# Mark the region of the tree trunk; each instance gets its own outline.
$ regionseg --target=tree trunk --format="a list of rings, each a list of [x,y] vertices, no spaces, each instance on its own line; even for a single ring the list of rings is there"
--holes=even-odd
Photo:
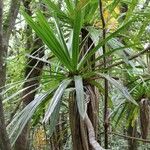
[[[75,93],[73,91],[70,95],[69,104],[69,116],[70,124],[72,139],[72,145],[73,145],[72,149],[75,150],[89,150],[89,147],[87,135],[87,131],[85,127],[85,125],[83,121],[80,117],[77,106],[75,97]]]
[[[79,114],[76,102],[76,98],[75,93],[71,93],[70,95],[69,106],[69,114],[70,124],[72,139],[73,146],[73,150],[91,150],[95,147],[90,143],[90,138],[88,130],[88,125],[87,125],[85,120],[82,120]],[[95,91],[95,87],[90,85],[85,85],[86,89],[85,91],[89,97],[89,101],[87,103],[87,116],[88,116],[95,133],[94,134],[94,138],[98,137],[97,136],[98,124],[98,112],[99,104]],[[81,49],[81,54],[80,58],[82,58],[82,57],[89,49],[90,47],[91,49],[94,47],[92,39],[90,37],[86,37],[88,36],[88,32],[86,29],[82,29],[81,32],[84,45]],[[87,67],[87,64],[90,70],[94,69],[95,64],[93,64],[90,66],[89,66],[87,61],[84,67]],[[95,55],[93,55],[90,61],[92,61],[95,59]]]
[[[5,122],[3,109],[2,102],[2,98],[0,95],[0,150],[11,150],[11,147],[9,139],[7,134]],[[1,81],[1,76],[0,79]],[[1,70],[0,72],[1,74]]]
[[[73,150],[100,150],[102,149],[99,144],[98,144],[96,140],[97,134],[97,124],[98,126],[97,119],[97,107],[95,104],[95,103],[97,100],[97,99],[94,93],[90,93],[89,101],[87,105],[88,105],[87,110],[87,114],[84,120],[80,117],[77,106],[75,93],[73,91],[70,95],[69,104],[69,116],[71,132],[72,138]],[[87,88],[91,88],[90,86]]]
[[[137,123],[134,123],[136,124],[132,127],[131,123],[130,125],[129,125],[127,133],[128,133],[128,136],[135,137],[137,137],[138,133],[137,132]],[[136,140],[132,139],[128,139],[128,150],[137,150],[138,148],[138,142]]]
[[[3,150],[10,150],[11,148],[8,136],[7,134],[5,122],[3,109],[2,98],[1,94],[0,97],[0,149]],[[4,65],[4,61],[3,57],[4,55],[3,46],[3,32],[2,25],[3,19],[2,21],[3,11],[3,4],[2,0],[0,0],[0,94],[2,91],[1,87],[3,87],[5,83],[5,76],[4,67],[3,63]]]
[[[97,138],[98,126],[98,118],[99,102],[97,97],[98,95],[97,91],[98,92],[94,86],[90,85],[86,85],[87,92],[86,90],[85,93],[86,91],[90,98],[90,99],[87,109],[87,113],[91,121],[95,131],[96,136]],[[90,52],[89,48],[92,49],[94,48],[94,44],[91,38],[90,37],[89,33],[86,29],[82,29],[81,32],[82,36],[82,40],[86,40],[85,44],[82,50],[81,57],[82,59],[82,57],[87,51],[88,49]],[[94,70],[95,66],[94,62],[91,66],[90,66],[87,61],[87,65],[86,63],[85,68],[88,64],[88,69],[90,70]],[[93,56],[92,54],[90,61],[94,61],[95,57],[95,53]]]
[[[0,92],[1,94],[2,90],[1,88],[5,85],[6,77],[6,64],[5,59],[7,56],[8,46],[11,33],[13,29],[18,12],[20,4],[20,1],[16,0],[15,1],[13,0],[11,2],[11,4],[8,15],[7,14],[7,19],[4,21],[3,20],[3,0],[0,0]],[[5,122],[4,115],[2,100],[3,100],[2,96],[0,96],[0,149],[3,150],[11,150],[11,147],[9,139],[7,134]],[[4,23],[3,25],[3,21]]]
[[[140,105],[140,120],[141,130],[141,134],[143,139],[147,139],[149,133],[150,123],[150,108],[149,103],[148,105],[149,99],[147,98],[143,98],[142,100],[141,98]]]

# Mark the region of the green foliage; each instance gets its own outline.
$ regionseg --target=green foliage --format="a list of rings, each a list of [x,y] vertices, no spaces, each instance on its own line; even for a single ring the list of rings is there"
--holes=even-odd
[[[29,55],[28,56],[50,65],[50,67],[46,66],[41,77],[40,87],[29,93],[31,93],[38,89],[37,97],[28,105],[22,110],[17,113],[7,128],[13,145],[28,121],[32,120],[33,126],[36,126],[42,119],[42,123],[46,124],[50,120],[50,137],[51,137],[57,123],[61,109],[65,105],[65,109],[68,109],[68,96],[64,102],[65,93],[72,91],[75,91],[76,95],[76,102],[78,107],[78,111],[81,117],[84,119],[86,112],[85,91],[84,87],[88,84],[95,86],[103,97],[105,92],[103,83],[103,79],[107,79],[109,82],[109,102],[110,112],[109,117],[112,118],[112,126],[122,125],[122,122],[126,121],[125,127],[132,123],[133,125],[138,116],[139,110],[139,101],[144,97],[150,97],[149,74],[142,71],[146,65],[145,60],[139,58],[129,61],[129,57],[143,48],[142,45],[144,37],[142,35],[146,32],[145,29],[149,22],[149,17],[148,13],[142,12],[137,13],[136,9],[138,1],[134,0],[131,2],[128,1],[129,9],[126,13],[125,21],[124,19],[113,32],[107,31],[106,39],[102,40],[102,30],[100,25],[98,28],[93,25],[94,21],[99,18],[98,1],[84,0],[78,1],[64,0],[63,9],[60,8],[58,4],[50,0],[44,0],[44,2],[48,8],[48,13],[50,11],[51,17],[47,19],[42,11],[38,10],[33,18],[26,13],[23,9],[21,11],[26,21],[35,32],[42,40],[45,44],[48,52],[53,57],[50,61]],[[22,85],[25,81],[21,81],[13,85],[8,86],[2,94],[7,96],[3,102],[10,102],[19,96],[18,101],[23,97],[19,97],[21,93],[35,85],[12,92],[17,87]],[[105,8],[111,13],[122,1],[118,0],[113,2]],[[87,44],[86,42],[88,38],[92,39],[92,43],[91,47],[82,55],[83,47]],[[126,62],[123,65],[111,67],[109,69],[109,65],[120,61]],[[83,40],[81,36],[82,29],[84,29],[89,33]],[[108,58],[107,68],[104,68],[103,61],[104,57]],[[102,53],[102,45],[106,45],[107,50],[105,55]],[[13,68],[14,64],[9,64],[10,72],[14,73]],[[14,80],[16,81],[21,73],[22,67],[21,67],[18,74]],[[138,30],[134,31],[135,25],[140,25],[141,29],[137,26]],[[93,55],[97,56],[94,60],[90,60]],[[100,107],[101,111],[103,110],[103,103]],[[94,69],[90,66],[94,64]],[[6,95],[9,92],[11,96]],[[107,70],[108,74],[104,74]],[[142,74],[138,75],[140,71]]]
[[[75,76],[74,79],[75,83],[76,95],[77,102],[78,110],[83,119],[85,118],[86,112],[85,100],[84,96],[84,92],[83,81],[81,76]]]

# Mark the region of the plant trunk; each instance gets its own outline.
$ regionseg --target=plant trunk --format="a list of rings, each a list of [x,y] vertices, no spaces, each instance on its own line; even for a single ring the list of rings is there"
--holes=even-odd
[[[73,150],[91,150],[95,147],[93,146],[91,141],[95,140],[96,136],[97,138],[98,122],[98,111],[99,105],[95,90],[95,87],[90,85],[85,85],[86,87],[86,91],[85,91],[89,97],[89,99],[87,103],[87,113],[88,121],[84,120],[82,120],[79,114],[76,102],[76,97],[74,92],[73,91],[70,95],[69,108],[69,114],[70,124],[72,139],[73,146]],[[84,45],[85,46],[81,47],[81,54],[80,58],[88,51],[86,50],[92,49],[94,46],[92,39],[89,37],[88,32],[86,29],[82,29],[81,32]],[[88,69],[93,70],[95,65],[96,64],[92,64],[91,66],[88,65],[88,63],[87,61],[84,67],[89,67]],[[90,136],[89,130],[92,130],[93,128],[94,135],[94,139],[92,135],[90,138]],[[92,129],[88,129],[89,126],[88,126],[87,122],[90,122],[92,127]],[[92,61],[95,59],[95,55],[93,55],[90,61]]]
[[[77,106],[76,101],[75,93],[73,91],[71,94],[70,92],[69,107],[69,116],[70,124],[72,139],[72,145],[73,145],[72,149],[75,150],[89,150],[89,145],[87,133],[87,130],[86,130],[84,122],[80,117]]]
[[[94,86],[90,85],[86,85],[87,92],[86,90],[85,93],[86,91],[89,96],[89,100],[90,99],[89,103],[87,107],[87,113],[91,121],[95,131],[96,136],[97,138],[98,126],[98,115],[99,105],[98,98],[97,98],[99,94],[98,93],[98,92]],[[89,33],[86,29],[82,29],[81,31],[82,37],[83,42],[85,39],[85,44],[81,50],[82,51],[81,54],[81,59],[82,57],[87,51],[91,51],[88,49],[92,49],[94,48],[94,44],[91,38],[90,37]],[[91,66],[90,66],[88,62],[85,65],[86,68],[88,64],[88,69],[90,70],[94,70],[95,66],[94,62]],[[90,61],[94,61],[95,57],[95,54],[91,56]]]
[[[6,62],[5,60],[7,56],[8,47],[9,43],[10,36],[12,31],[14,27],[18,12],[20,4],[20,1],[16,0],[15,1],[13,0],[11,1],[11,5],[9,11],[9,12],[5,21],[3,21],[3,0],[0,0],[0,94],[2,91],[2,87],[6,86],[5,85],[6,77]],[[7,134],[5,121],[3,107],[2,101],[3,99],[1,95],[0,96],[0,149],[3,150],[11,150],[11,145]]]
[[[6,76],[5,72],[4,59],[4,54],[3,39],[2,21],[3,8],[3,4],[2,0],[0,0],[0,94],[2,91],[1,86],[2,88],[5,84],[5,80]],[[4,116],[3,108],[2,99],[3,101],[1,94],[0,97],[0,149],[3,150],[10,150],[11,148],[9,140],[6,129],[5,121]]]
[[[0,150],[11,150],[11,147],[9,139],[7,134],[5,122],[3,109],[2,102],[2,98],[0,95]],[[0,79],[1,81],[1,77]]]
[[[138,133],[137,132],[137,124],[136,122],[134,126],[130,125],[132,124],[129,125],[127,133],[128,133],[128,136],[135,137],[137,137]],[[138,142],[136,140],[132,139],[128,139],[128,150],[138,150]]]
[[[143,98],[142,100],[141,98],[140,105],[140,120],[141,130],[141,134],[143,139],[147,139],[149,133],[150,123],[150,108],[149,103],[148,105],[149,99],[147,98]]]
[[[81,117],[80,117],[77,106],[75,93],[73,91],[70,95],[69,104],[69,116],[71,132],[72,138],[73,150],[95,150],[95,145],[97,145],[96,141],[98,125],[97,119],[98,121],[97,113],[98,115],[98,108],[96,104],[97,103],[97,99],[95,93],[92,91],[90,90],[93,90],[91,86],[87,86],[88,92],[90,93],[89,98],[89,102],[87,102],[87,116],[84,121]]]

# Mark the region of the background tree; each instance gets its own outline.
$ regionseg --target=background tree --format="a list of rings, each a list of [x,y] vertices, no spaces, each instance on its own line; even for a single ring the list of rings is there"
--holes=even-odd
[[[71,149],[90,149],[97,146],[101,149],[104,147],[112,149],[118,149],[137,148],[141,149],[148,148],[150,145],[142,144],[150,142],[146,133],[149,128],[148,114],[149,106],[144,104],[149,104],[149,83],[148,62],[149,48],[142,47],[149,39],[148,33],[149,21],[148,5],[143,8],[144,2],[140,1],[99,1],[103,3],[99,6],[97,0],[91,1],[78,1],[74,2],[69,0],[59,1],[44,0],[46,1],[29,2],[26,6],[30,3],[30,9],[26,9],[22,12],[28,24],[28,30],[24,30],[26,24],[23,19],[22,15],[19,15],[11,39],[7,58],[8,62],[6,90],[1,93],[4,98],[4,103],[6,119],[10,117],[7,128],[11,142],[9,142],[17,148],[22,144],[18,144],[21,138],[17,139],[19,135],[23,136],[24,127],[28,124],[28,137],[21,141],[21,142],[30,144],[25,149]],[[40,53],[31,53],[42,46],[41,42],[34,40],[38,37],[42,38],[44,54],[38,55]],[[136,124],[136,135],[131,132],[127,132],[129,128],[135,129]],[[45,3],[46,12],[41,9],[41,4],[43,7],[43,2]],[[38,61],[43,65],[37,67]],[[122,11],[124,5],[126,11]],[[32,11],[32,15],[26,11]],[[146,125],[143,125],[143,121],[146,121]],[[138,146],[134,145],[138,140]],[[104,85],[104,79],[107,84]],[[26,105],[22,107],[21,103]],[[33,27],[33,31],[29,26]],[[35,62],[32,66],[31,62]],[[143,118],[147,118],[143,120],[139,118]],[[14,112],[12,108],[15,108]]]
[[[26,35],[26,45],[25,43],[26,48],[25,48],[27,53],[30,53],[29,57],[26,62],[24,63],[27,64],[25,68],[25,76],[24,74],[25,81],[22,88],[25,89],[22,94],[23,100],[22,98],[23,103],[23,107],[24,107],[34,100],[34,98],[39,86],[40,78],[42,71],[44,63],[45,62],[40,61],[35,58],[30,57],[31,56],[39,58],[42,58],[44,55],[44,49],[43,42],[35,35],[34,37],[32,30],[28,24],[25,31]],[[29,146],[28,140],[29,136],[29,124],[27,124],[20,135],[16,142],[15,147],[16,150],[27,150]],[[31,1],[27,0],[25,0],[24,3],[25,10],[31,17],[32,15],[32,11],[30,7],[31,7]]]
[[[1,0],[0,3],[0,93],[2,92],[2,88],[5,86],[6,76],[6,61],[8,49],[10,37],[12,31],[14,27],[16,18],[18,14],[20,3],[20,1],[14,0],[11,1],[10,4],[11,2],[10,8],[7,15],[6,14],[6,19],[4,19],[4,9],[3,0]],[[5,150],[10,150],[11,148],[8,136],[7,135],[5,123],[4,116],[2,100],[3,100],[2,96],[0,94],[0,124],[1,128],[0,133],[0,147],[2,150],[7,149]]]

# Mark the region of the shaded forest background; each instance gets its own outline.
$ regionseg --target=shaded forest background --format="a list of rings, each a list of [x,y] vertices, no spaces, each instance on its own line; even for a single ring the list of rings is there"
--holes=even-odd
[[[62,150],[101,150],[105,149],[118,150],[150,150],[150,44],[150,7],[149,0],[116,0],[112,1],[106,0],[41,0],[0,0],[0,150]]]

